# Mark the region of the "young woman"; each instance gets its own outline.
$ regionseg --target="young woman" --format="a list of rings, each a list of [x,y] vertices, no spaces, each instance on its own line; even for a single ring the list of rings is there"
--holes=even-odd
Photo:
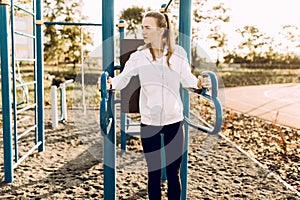
[[[168,200],[180,200],[181,192],[181,186],[179,173],[182,160],[184,135],[182,127],[183,123],[183,106],[180,95],[180,83],[183,87],[190,88],[202,88],[202,78],[197,79],[191,72],[186,53],[183,48],[175,44],[169,20],[167,15],[156,12],[148,12],[144,17],[142,23],[142,34],[144,39],[145,45],[138,48],[136,52],[132,53],[123,70],[117,77],[107,79],[107,85],[112,89],[121,89],[125,87],[133,76],[138,75],[141,83],[140,100],[139,104],[141,117],[141,140],[147,164],[148,172],[148,195],[150,200],[161,200],[161,135],[163,134],[165,147],[166,163],[166,170],[168,182]]]

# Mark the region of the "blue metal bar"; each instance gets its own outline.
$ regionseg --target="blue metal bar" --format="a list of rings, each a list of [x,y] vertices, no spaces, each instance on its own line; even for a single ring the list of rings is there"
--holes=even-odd
[[[126,151],[126,143],[128,131],[126,134],[127,117],[126,113],[121,112],[120,117],[120,123],[121,139],[121,150]],[[119,26],[120,41],[119,43],[121,44],[121,42],[125,37],[125,24],[124,20],[120,20],[119,23],[118,28]],[[121,52],[121,45],[119,47],[119,52]],[[122,109],[123,108],[119,109],[122,110]],[[115,68],[116,70],[116,65]],[[121,55],[120,56],[121,58]],[[121,105],[122,107],[122,104]]]
[[[115,104],[121,103],[121,100],[119,99],[115,99]]]
[[[126,124],[127,127],[132,126],[140,126],[140,123],[129,123],[131,124]]]
[[[80,22],[44,22],[45,25],[69,25],[84,26],[103,26],[102,24],[96,23]]]
[[[202,74],[202,76],[209,76],[210,78],[212,87],[211,88],[211,95],[206,94],[205,91],[207,90],[203,89],[201,95],[212,102],[214,105],[216,119],[215,120],[215,124],[212,126],[204,126],[196,124],[190,121],[188,117],[186,116],[185,115],[185,120],[187,124],[196,129],[204,132],[210,134],[218,134],[220,131],[222,127],[223,119],[223,113],[221,104],[219,99],[218,98],[218,81],[216,76],[213,72],[209,71],[203,71]]]
[[[116,140],[115,132],[116,126],[115,122],[116,120],[115,109],[116,109],[114,104],[115,98],[115,94],[110,92],[107,104],[108,108],[108,118],[112,118],[111,127],[107,135],[108,136],[104,136],[104,181],[104,200],[116,200],[116,146],[115,148]],[[103,56],[102,54],[103,62],[103,70],[108,72],[109,76],[114,77],[114,26],[114,0],[102,0],[102,21],[103,25],[102,32],[102,48]],[[105,82],[107,80],[102,80]]]
[[[37,79],[37,97],[38,95],[37,104],[37,121],[38,129],[37,127],[38,137],[38,141],[42,143],[39,145],[38,150],[39,152],[44,151],[45,146],[44,131],[44,74],[43,53],[43,33],[41,24],[37,24],[36,27],[36,57]],[[43,7],[43,1],[41,0],[36,0],[36,20],[42,21],[43,19],[43,15],[42,11]]]
[[[8,7],[4,4],[0,4],[0,25],[1,23],[0,35],[1,41],[0,39],[1,67],[1,74],[2,80],[1,78],[2,92],[2,113],[3,129],[4,163],[4,179],[6,183],[11,183],[13,180],[13,167],[12,132],[11,106],[11,102],[10,93],[11,89],[10,86],[9,53],[9,40],[8,35],[9,37],[8,14]]]
[[[140,132],[126,132],[126,135],[136,136],[140,135]]]
[[[119,65],[115,65],[114,68],[114,70],[120,70],[121,68],[121,66]]]
[[[107,110],[108,92],[106,86],[106,81],[108,77],[108,73],[107,72],[103,72],[101,75],[101,83],[100,81],[101,87],[101,94],[100,111],[100,122],[101,132],[103,136],[107,135],[107,125],[108,121]]]
[[[191,37],[191,0],[182,0],[180,1],[179,20],[179,45],[181,45],[185,50],[187,54],[188,59],[190,60],[191,44],[190,45]],[[189,128],[188,130],[188,126],[185,122],[184,126],[185,132],[184,151],[182,161],[181,170],[180,175],[181,173],[181,181],[182,187],[181,200],[186,200],[187,198],[187,188],[188,178],[187,174],[188,166],[188,134]],[[182,98],[184,110],[184,115],[185,117],[189,117],[189,106],[190,104],[188,91],[184,90],[183,90],[182,94]]]
[[[25,32],[14,31],[14,33],[21,36],[28,37],[34,39],[35,39],[35,36],[30,34],[24,33]]]
[[[108,73],[104,71],[101,75],[101,91],[100,114],[100,122],[101,132],[104,138],[104,191],[105,193],[104,198],[105,200],[110,199],[114,199],[115,191],[111,190],[115,190],[116,184],[116,178],[115,180],[116,174],[115,170],[116,160],[115,138],[114,136],[112,141],[111,136],[114,124],[112,124],[113,120],[110,116],[109,113],[109,108],[108,104],[110,95],[109,94],[106,87],[106,81],[108,77]]]
[[[19,5],[16,5],[15,3],[14,7],[19,9],[29,14],[34,16],[35,14],[35,13],[24,8]]]
[[[126,124],[127,126],[126,121],[126,113],[121,112],[120,117],[120,123],[121,139],[120,137],[121,143],[121,150],[126,151],[126,146],[127,134],[129,134],[129,132],[126,132]]]
[[[219,99],[218,98],[218,81],[216,75],[212,72],[208,71],[204,71],[203,73],[202,71],[202,76],[207,76],[207,74],[210,78],[212,86],[211,99],[214,104],[215,108],[216,121],[215,122],[214,128],[208,133],[213,134],[218,134],[220,131],[222,127],[223,121],[223,112],[221,103]]]

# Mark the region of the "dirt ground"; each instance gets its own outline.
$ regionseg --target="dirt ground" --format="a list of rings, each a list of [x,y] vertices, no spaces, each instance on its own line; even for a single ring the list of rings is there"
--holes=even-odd
[[[0,194],[0,199],[103,199],[103,138],[100,134],[99,125],[99,110],[88,110],[85,115],[79,110],[69,110],[68,122],[58,124],[59,128],[54,130],[51,128],[50,109],[46,108],[45,113],[45,151],[31,155],[14,170],[14,183],[4,184],[3,167],[0,168],[1,175]],[[239,151],[235,144],[219,136],[211,136],[191,129],[189,137],[188,186],[187,195],[189,200],[200,199],[280,199],[300,199],[296,191],[288,187],[278,174],[262,167]],[[143,156],[139,138],[132,137],[127,141],[128,149],[125,153],[120,150],[119,136],[117,136],[117,174],[116,197],[120,200],[130,200],[147,199],[147,180],[146,165]],[[24,149],[32,143],[29,136],[23,140]],[[166,181],[162,182],[164,199],[166,199]],[[1,145],[0,156],[0,162],[3,163],[3,148]],[[299,168],[299,162],[293,165]],[[299,189],[299,185],[293,186]]]

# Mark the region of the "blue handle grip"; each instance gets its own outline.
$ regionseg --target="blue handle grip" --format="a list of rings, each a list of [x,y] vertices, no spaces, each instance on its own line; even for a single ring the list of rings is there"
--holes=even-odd
[[[216,76],[215,73],[214,73],[210,71],[204,71],[203,73],[202,71],[202,76],[205,77],[209,76],[211,81],[211,95],[207,94],[207,88],[202,88],[201,93],[201,95],[208,99],[212,101],[215,107],[216,120],[214,126],[210,127],[208,127],[196,124],[190,121],[190,119],[186,118],[185,117],[185,122],[186,120],[187,124],[196,129],[207,133],[210,134],[217,134],[221,131],[223,120],[222,115],[223,117],[223,113],[222,106],[219,99],[218,98],[218,81]]]
[[[107,80],[109,76],[108,72],[105,71],[101,73],[100,80],[101,95],[100,110],[100,122],[101,132],[103,135],[107,135],[108,134],[107,129],[109,121],[108,118],[107,102],[108,100],[107,82]]]

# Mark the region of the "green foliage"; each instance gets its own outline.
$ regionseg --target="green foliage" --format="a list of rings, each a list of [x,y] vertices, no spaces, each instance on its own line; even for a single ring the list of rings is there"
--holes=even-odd
[[[216,50],[218,56],[216,64],[219,65],[219,54],[225,51],[224,47],[226,46],[228,41],[227,36],[222,29],[222,25],[230,21],[230,17],[228,13],[228,9],[223,2],[216,1],[212,3],[212,1],[204,0],[197,0],[193,1],[194,7],[193,14],[196,25],[193,29],[193,38],[200,39],[208,38],[212,44],[210,48]],[[199,37],[199,33],[205,33],[208,28],[209,32],[202,36],[203,38]]]
[[[242,35],[243,41],[231,52],[227,52],[224,58],[224,63],[254,63],[265,64],[265,66],[268,66],[276,64],[283,64],[287,65],[292,64],[299,64],[300,60],[299,56],[294,52],[289,51],[289,47],[296,48],[297,42],[299,41],[294,38],[299,37],[296,32],[297,28],[293,26],[283,26],[283,30],[280,34],[285,38],[287,47],[282,43],[275,43],[275,39],[260,31],[257,27],[253,26],[245,26],[241,29],[235,30]]]
[[[54,64],[58,64],[60,62],[67,62],[78,63],[81,57],[81,51],[82,45],[92,44],[92,39],[90,34],[86,33],[82,27],[78,26],[71,26],[67,25],[63,26],[57,25],[46,25],[44,32],[45,41],[44,46],[44,57],[46,62]],[[81,10],[82,0],[59,0],[53,1],[49,0],[45,0],[44,5],[45,21],[56,22],[79,22],[86,19],[86,17],[81,15]],[[83,38],[80,37],[82,33]],[[87,54],[87,52],[84,53]]]
[[[230,20],[230,18],[227,12],[228,12],[228,8],[226,8],[223,2],[219,2],[217,1],[213,4],[208,0],[196,0],[192,2],[194,3],[195,9],[193,10],[194,20],[197,23],[205,22],[207,23],[224,22],[229,22]]]
[[[300,64],[300,57],[295,54],[291,54],[287,57],[286,55],[282,53],[272,52],[267,52],[264,55],[260,54],[242,56],[236,52],[231,52],[233,53],[229,53],[224,56],[224,63],[236,63],[241,64],[245,63],[250,64],[250,63],[255,64],[255,63],[259,64],[263,64],[265,67],[280,64],[288,66],[288,65],[293,64]]]
[[[223,68],[225,69],[221,69],[218,73],[221,77],[225,87],[233,87],[242,86],[257,85],[270,84],[293,83],[297,83],[298,79],[297,75],[300,71],[299,69],[290,69],[292,70],[284,69],[274,69],[270,70],[264,69],[257,69],[235,68]]]
[[[138,25],[141,24],[145,10],[144,8],[136,6],[135,6],[128,8],[121,11],[121,15],[119,19],[125,20],[127,24],[127,28],[126,26],[127,31],[126,35],[133,34],[136,39],[137,37],[137,35]]]

